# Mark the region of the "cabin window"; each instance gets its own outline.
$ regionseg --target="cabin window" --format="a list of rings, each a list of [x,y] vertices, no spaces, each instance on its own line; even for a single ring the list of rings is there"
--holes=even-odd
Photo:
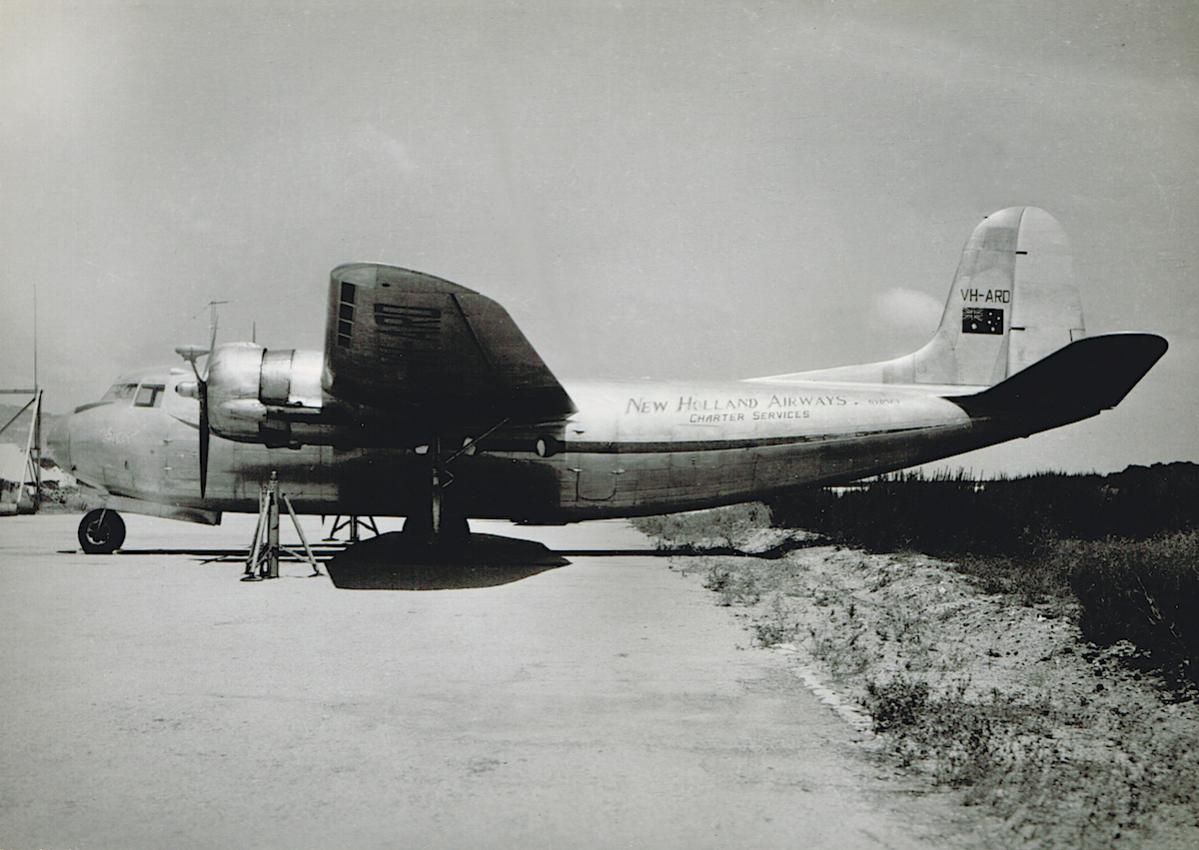
[[[154,407],[160,404],[161,396],[165,389],[164,385],[142,385],[138,391],[134,402],[134,406],[141,407]]]

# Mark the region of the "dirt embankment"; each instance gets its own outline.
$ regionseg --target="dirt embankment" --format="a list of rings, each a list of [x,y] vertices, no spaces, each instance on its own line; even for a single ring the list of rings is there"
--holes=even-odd
[[[717,603],[737,607],[757,645],[786,651],[811,683],[818,679],[860,715],[878,734],[863,744],[987,813],[992,831],[976,838],[985,846],[1190,848],[1199,846],[1199,708],[1123,662],[1133,647],[1123,643],[1101,651],[1081,639],[1072,603],[1058,599],[1042,605],[1023,605],[1011,596],[981,592],[978,582],[929,557],[917,554],[883,555],[810,542],[777,560],[752,557],[679,558],[675,567],[703,572]],[[783,532],[760,530],[740,536],[746,552],[776,547]],[[691,543],[729,545],[729,534]]]

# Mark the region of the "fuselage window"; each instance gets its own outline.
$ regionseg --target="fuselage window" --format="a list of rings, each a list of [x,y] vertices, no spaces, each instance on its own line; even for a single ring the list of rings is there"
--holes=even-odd
[[[138,391],[134,402],[134,406],[141,407],[154,407],[159,405],[161,396],[165,389],[164,385],[142,385]]]

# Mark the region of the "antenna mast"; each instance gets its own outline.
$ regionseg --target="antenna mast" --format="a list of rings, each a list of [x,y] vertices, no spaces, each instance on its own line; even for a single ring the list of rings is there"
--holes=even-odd
[[[215,339],[215,333],[218,323],[218,314],[217,307],[224,304],[231,303],[227,300],[211,300],[204,306],[210,311],[210,322],[209,326],[210,332]],[[198,312],[193,319],[199,316]]]
[[[38,380],[38,308],[37,285],[35,281],[33,288],[33,380],[35,393],[40,387]]]

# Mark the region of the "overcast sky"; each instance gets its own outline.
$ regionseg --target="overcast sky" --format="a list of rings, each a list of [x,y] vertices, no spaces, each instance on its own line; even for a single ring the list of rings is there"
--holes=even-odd
[[[39,296],[40,375],[51,411],[93,400],[123,370],[172,361],[175,344],[207,341],[203,304],[223,297],[222,340],[248,338],[252,321],[267,346],[321,348],[328,269],[347,260],[374,260],[417,268],[480,290],[503,303],[560,377],[738,378],[889,357],[913,350],[934,330],[964,241],[983,215],[1025,202],[1051,210],[1071,236],[1089,333],[1145,329],[1166,335],[1172,350],[1121,407],[1087,423],[954,461],[977,470],[1086,469],[1199,457],[1199,218],[1199,6],[1190,2],[850,2],[328,3],[0,2],[0,386],[30,382],[34,287]]]

